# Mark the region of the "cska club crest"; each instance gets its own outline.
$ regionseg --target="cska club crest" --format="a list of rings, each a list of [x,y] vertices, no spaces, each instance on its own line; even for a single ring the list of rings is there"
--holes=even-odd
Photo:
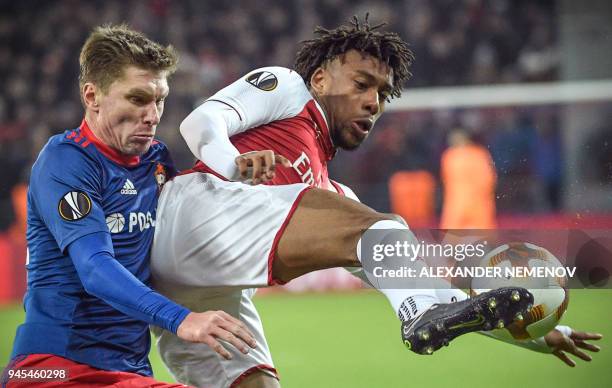
[[[160,191],[167,180],[167,175],[165,166],[161,163],[158,162],[156,166],[154,174],[158,187],[158,192]]]

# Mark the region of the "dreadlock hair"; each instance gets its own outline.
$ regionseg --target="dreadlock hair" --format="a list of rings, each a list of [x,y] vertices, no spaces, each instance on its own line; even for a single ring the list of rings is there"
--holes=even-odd
[[[301,42],[302,45],[296,56],[294,68],[302,77],[309,87],[312,74],[316,69],[352,49],[371,56],[390,66],[393,70],[394,84],[390,97],[399,97],[404,83],[411,77],[409,68],[414,60],[414,56],[407,43],[401,39],[399,35],[393,32],[378,31],[379,27],[385,27],[386,23],[371,26],[368,20],[369,14],[365,14],[365,21],[361,23],[357,16],[353,16],[349,23],[330,30],[320,26],[316,27],[314,33],[317,37]]]

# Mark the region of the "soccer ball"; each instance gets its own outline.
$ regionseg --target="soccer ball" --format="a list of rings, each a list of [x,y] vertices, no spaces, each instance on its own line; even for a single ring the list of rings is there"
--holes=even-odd
[[[488,253],[481,262],[481,267],[496,267],[501,268],[502,276],[494,278],[473,278],[471,293],[477,295],[495,288],[512,286],[526,288],[534,295],[534,304],[522,320],[516,321],[502,329],[497,329],[492,333],[500,339],[513,340],[527,340],[539,338],[553,330],[568,307],[569,299],[569,294],[566,277],[549,276],[537,278],[525,276],[512,276],[512,274],[520,274],[522,269],[533,269],[539,267],[556,268],[563,267],[558,259],[546,249],[526,242],[513,242],[501,246]]]

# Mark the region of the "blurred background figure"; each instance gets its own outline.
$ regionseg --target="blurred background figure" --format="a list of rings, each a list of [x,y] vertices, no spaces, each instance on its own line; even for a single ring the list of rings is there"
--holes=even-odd
[[[440,225],[441,229],[491,229],[496,227],[495,187],[497,178],[490,153],[486,148],[472,140],[471,134],[461,128],[457,128],[448,133],[448,147],[441,156],[441,181],[444,189],[443,196],[443,204]]]
[[[425,170],[416,170],[414,171],[399,171],[393,174],[389,181],[389,191],[391,207],[392,212],[403,217],[411,228],[427,227],[432,225],[435,220],[435,199],[436,181],[434,176],[429,172]]]

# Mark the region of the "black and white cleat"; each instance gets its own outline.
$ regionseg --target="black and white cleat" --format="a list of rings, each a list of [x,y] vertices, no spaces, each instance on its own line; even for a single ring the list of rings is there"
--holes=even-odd
[[[402,339],[406,346],[415,353],[427,355],[432,354],[442,346],[447,346],[454,338],[467,333],[478,331],[487,331],[498,328],[503,328],[513,322],[521,321],[533,304],[533,295],[524,288],[514,287],[506,287],[489,291],[463,301],[447,304],[436,304],[415,319],[402,323]]]

